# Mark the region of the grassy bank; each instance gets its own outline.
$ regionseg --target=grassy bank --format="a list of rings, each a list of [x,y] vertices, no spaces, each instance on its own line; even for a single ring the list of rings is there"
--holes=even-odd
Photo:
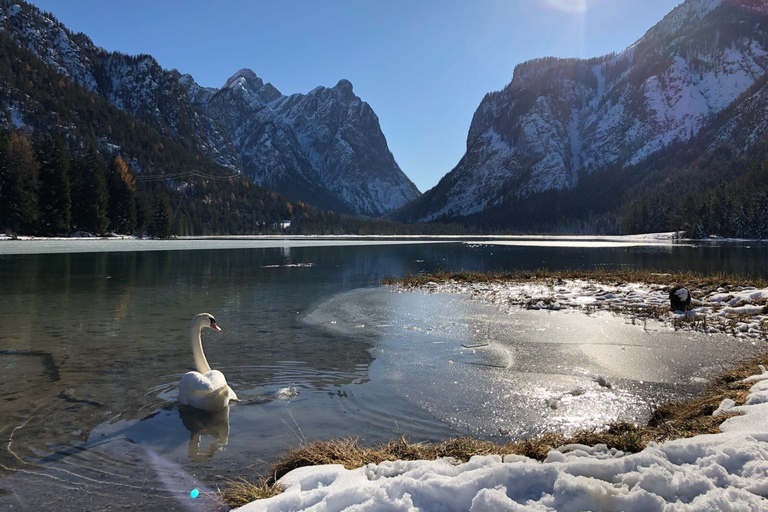
[[[456,438],[437,443],[414,443],[403,437],[375,447],[365,447],[354,439],[336,439],[305,444],[288,452],[274,464],[268,476],[231,481],[221,493],[221,497],[230,505],[237,506],[278,494],[283,491],[276,482],[291,470],[301,467],[328,464],[341,464],[348,469],[354,469],[370,463],[399,460],[432,460],[444,457],[451,457],[462,463],[475,455],[522,455],[538,460],[544,460],[548,452],[554,448],[570,444],[594,445],[601,444],[630,453],[641,451],[650,442],[658,442],[719,432],[719,426],[729,415],[711,416],[725,398],[733,399],[739,405],[744,405],[751,383],[740,382],[745,378],[756,373],[759,363],[768,367],[768,353],[739,364],[716,376],[696,398],[684,401],[664,404],[653,411],[647,424],[613,423],[603,430],[581,430],[568,437],[554,432],[532,439],[516,441],[503,444],[465,437]]]
[[[697,397],[684,401],[664,404],[652,411],[647,424],[613,423],[602,429],[582,430],[568,436],[557,433],[549,433],[539,437],[504,443],[461,437],[437,443],[417,443],[402,437],[374,447],[363,446],[356,439],[336,439],[305,444],[288,452],[275,463],[267,476],[231,481],[220,495],[228,504],[238,506],[282,492],[277,482],[282,476],[299,467],[339,463],[350,470],[371,463],[399,460],[432,460],[449,456],[462,463],[475,455],[521,455],[543,461],[551,449],[571,444],[594,446],[600,444],[630,453],[638,452],[651,443],[719,432],[719,426],[729,415],[711,416],[723,400],[729,397],[739,405],[744,404],[750,385],[740,381],[756,373],[759,365],[768,365],[768,354],[745,361],[714,377]],[[767,280],[723,274],[707,275],[690,272],[663,273],[645,270],[601,270],[588,271],[580,270],[558,271],[543,270],[494,273],[460,271],[390,277],[381,281],[382,285],[397,285],[404,289],[428,289],[442,283],[483,284],[518,284],[533,283],[556,286],[566,280],[579,280],[620,287],[627,283],[642,283],[661,290],[679,283],[692,291],[693,297],[707,289],[727,291],[748,287],[768,288]],[[662,315],[661,306],[656,306],[658,312],[650,308],[645,314]]]

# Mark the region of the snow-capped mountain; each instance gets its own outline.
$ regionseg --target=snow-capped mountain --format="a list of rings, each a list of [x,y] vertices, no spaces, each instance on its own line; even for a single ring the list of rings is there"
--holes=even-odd
[[[98,47],[83,33],[74,34],[52,16],[27,3],[6,1],[0,2],[0,30],[5,31],[20,46],[29,50],[60,73],[92,92],[106,99],[138,120],[162,134],[173,137],[187,147],[211,157],[219,164],[235,169],[240,168],[235,151],[226,134],[217,124],[194,108],[173,74],[163,70],[153,57],[146,55],[130,56],[117,52],[110,52]]]
[[[89,91],[100,96],[162,135],[171,137],[188,149],[211,158],[220,165],[244,172],[254,182],[318,207],[367,216],[378,216],[400,207],[419,196],[418,190],[399,168],[388,148],[375,114],[370,106],[352,93],[352,85],[344,79],[334,88],[320,87],[305,95],[284,96],[249,70],[238,71],[221,90],[199,87],[191,77],[163,69],[150,55],[130,56],[96,47],[86,35],[72,33],[52,16],[23,1],[0,0],[0,30],[9,35],[14,42]],[[0,104],[0,123],[17,126],[33,123],[23,118],[24,109],[12,104]]]
[[[768,11],[766,0],[688,0],[676,8],[632,46],[619,53],[589,60],[544,58],[517,65],[511,83],[502,90],[485,95],[473,118],[467,140],[467,152],[456,167],[420,199],[395,215],[408,220],[431,220],[463,217],[494,208],[499,209],[542,192],[573,189],[586,174],[612,168],[641,167],[651,154],[697,137],[706,137],[711,147],[722,141],[742,140],[741,148],[768,131],[768,93],[764,87],[768,65]]]
[[[318,87],[306,94],[283,95],[272,85],[264,82],[251,70],[243,69],[228,79],[221,89],[201,88],[189,74],[180,77],[195,105],[226,128],[231,135],[246,174],[257,183],[291,197],[336,210],[368,216],[378,216],[400,207],[418,197],[420,193],[398,166],[389,150],[376,115],[368,104],[354,94],[352,84],[344,79],[332,88]]]

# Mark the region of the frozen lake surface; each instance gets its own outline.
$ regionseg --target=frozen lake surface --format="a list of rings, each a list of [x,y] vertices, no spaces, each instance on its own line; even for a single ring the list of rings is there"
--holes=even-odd
[[[113,250],[112,241],[101,241],[103,252],[67,252],[67,246],[85,242],[0,242],[0,252],[11,252],[6,244],[55,244],[57,254],[0,254],[5,329],[0,334],[0,433],[10,441],[0,455],[0,508],[76,510],[152,502],[174,511],[211,505],[203,499],[190,502],[191,488],[213,489],[225,479],[264,473],[277,455],[305,441],[351,436],[371,445],[404,434],[415,440],[437,440],[463,434],[502,440],[555,428],[563,430],[600,425],[614,419],[641,420],[655,402],[693,393],[720,365],[757,352],[755,345],[734,339],[646,330],[614,317],[562,312],[520,311],[510,315],[460,296],[394,292],[377,284],[382,277],[446,268],[487,270],[623,266],[761,271],[766,260],[765,245],[707,246],[642,245],[627,247],[534,246],[390,241],[174,241],[175,250]],[[203,344],[212,366],[223,371],[241,399],[226,415],[201,415],[180,411],[175,402],[177,379],[192,366],[187,327],[193,315],[203,310],[215,315],[224,332],[204,332]],[[124,241],[139,246],[157,241]]]

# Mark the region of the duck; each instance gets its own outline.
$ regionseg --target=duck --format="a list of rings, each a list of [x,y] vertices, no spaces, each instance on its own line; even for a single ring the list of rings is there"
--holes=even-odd
[[[194,317],[190,326],[190,335],[193,355],[196,371],[190,371],[183,375],[179,383],[179,389],[178,402],[182,405],[205,411],[214,412],[228,409],[230,401],[238,400],[236,393],[230,388],[223,373],[217,370],[211,370],[202,348],[201,332],[206,327],[220,332],[221,328],[217,324],[215,319],[210,313],[200,313]]]

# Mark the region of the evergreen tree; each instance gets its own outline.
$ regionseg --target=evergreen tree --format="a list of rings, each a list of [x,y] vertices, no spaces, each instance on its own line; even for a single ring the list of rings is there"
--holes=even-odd
[[[750,221],[746,206],[747,205],[741,205],[736,213],[735,224],[735,235],[740,238],[750,238],[754,236],[753,227]]]
[[[149,234],[159,238],[168,238],[171,233],[171,216],[172,214],[168,198],[165,192],[161,191],[155,194],[153,205],[153,213],[152,220],[149,227]]]
[[[768,191],[762,193],[758,199],[753,216],[753,224],[754,234],[757,238],[768,239]]]
[[[10,191],[12,187],[12,183],[11,168],[8,162],[7,153],[10,135],[8,132],[0,130],[0,230],[9,230],[9,203]]]
[[[73,161],[72,174],[77,179],[73,181],[72,192],[72,219],[75,227],[92,233],[103,234],[109,225],[109,220],[107,216],[108,194],[104,169],[104,163],[93,144],[85,157],[77,158]]]
[[[38,203],[39,185],[38,175],[39,165],[28,137],[17,133],[12,133],[0,139],[0,227],[16,233],[32,233],[39,217]]]
[[[136,177],[121,157],[114,157],[109,161],[108,170],[109,207],[108,211],[112,229],[120,233],[130,234],[135,232],[137,224]]]
[[[88,224],[88,218],[86,202],[85,182],[84,178],[86,165],[85,157],[77,155],[70,162],[71,201],[71,217],[72,225],[74,230],[86,230],[86,224]]]
[[[71,204],[69,171],[70,161],[64,143],[61,139],[40,138],[35,143],[40,168],[40,192],[39,196],[40,216],[40,230],[46,234],[54,234],[69,233],[71,220]]]

